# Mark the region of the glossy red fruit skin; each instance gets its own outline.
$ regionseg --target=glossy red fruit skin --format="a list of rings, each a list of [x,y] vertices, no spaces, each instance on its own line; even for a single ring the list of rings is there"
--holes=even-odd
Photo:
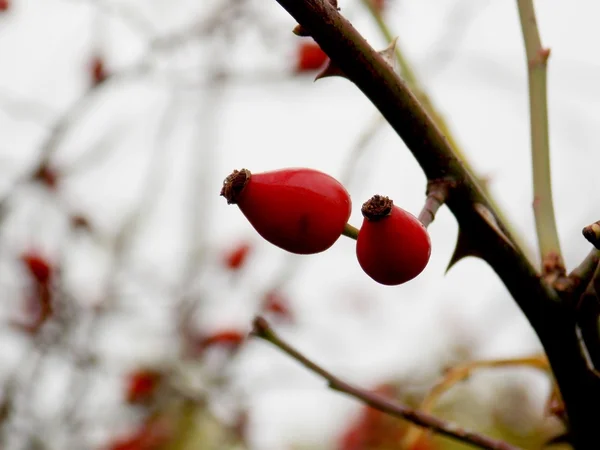
[[[319,69],[327,61],[328,57],[317,43],[313,42],[304,42],[300,44],[298,51],[296,71],[301,72],[313,71]]]
[[[395,205],[391,209],[391,214],[378,220],[370,220],[365,218],[358,235],[356,249],[358,262],[365,273],[380,284],[391,286],[403,284],[419,275],[427,265],[431,252],[431,243],[427,230],[416,217]]]
[[[315,254],[326,250],[332,246],[341,235],[350,216],[352,206],[350,197],[344,186],[334,178],[322,172],[307,168],[291,168],[268,172],[252,174],[248,182],[237,196],[236,201],[241,211],[259,234],[270,243],[294,254]]]

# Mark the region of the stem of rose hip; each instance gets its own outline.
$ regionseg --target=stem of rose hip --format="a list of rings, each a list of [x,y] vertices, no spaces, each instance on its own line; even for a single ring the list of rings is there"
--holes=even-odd
[[[449,193],[449,180],[442,180],[440,181],[429,181],[427,189],[427,197],[424,205],[418,217],[419,220],[426,228],[434,221],[437,211],[445,202]]]
[[[359,230],[353,226],[347,223],[344,228],[342,235],[343,235],[352,239],[357,240],[358,236]]]

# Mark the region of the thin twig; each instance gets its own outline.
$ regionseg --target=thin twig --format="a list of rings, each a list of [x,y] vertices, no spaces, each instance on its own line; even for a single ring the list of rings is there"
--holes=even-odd
[[[564,272],[564,264],[561,252],[556,223],[553,201],[551,179],[550,152],[547,95],[547,62],[551,50],[542,47],[534,8],[533,0],[517,0],[518,7],[528,66],[529,97],[534,198],[533,205],[539,249],[542,263],[542,267],[546,269],[546,274],[550,271]],[[548,261],[553,262],[548,266]]]
[[[475,370],[482,369],[513,367],[530,367],[539,369],[548,372],[550,369],[548,361],[544,354],[537,354],[527,357],[506,359],[474,361],[458,365],[449,369],[438,383],[434,385],[420,405],[420,411],[427,413],[432,413],[434,408],[442,396],[454,386],[470,377]],[[415,427],[411,427],[406,434],[403,440],[406,448],[412,448],[422,435],[425,430]]]
[[[302,354],[279,337],[264,318],[259,316],[254,319],[252,334],[269,342],[296,360],[311,371],[325,379],[331,389],[344,393],[361,401],[371,407],[393,416],[400,418],[443,435],[474,446],[479,448],[491,450],[517,450],[518,448],[507,443],[487,437],[419,411],[389,400],[384,397],[351,385],[333,375]]]
[[[356,240],[358,237],[359,230],[353,226],[349,224],[346,224],[342,233],[342,235],[343,235],[350,238],[354,240]]]

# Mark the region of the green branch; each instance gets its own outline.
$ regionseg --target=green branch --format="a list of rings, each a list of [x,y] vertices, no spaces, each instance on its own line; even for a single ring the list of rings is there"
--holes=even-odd
[[[547,61],[551,50],[542,47],[534,8],[532,0],[517,0],[518,7],[528,66],[529,99],[530,111],[531,143],[534,197],[533,205],[537,234],[538,243],[543,271],[547,274],[552,273],[564,274],[564,266],[556,224],[552,193],[547,95]]]

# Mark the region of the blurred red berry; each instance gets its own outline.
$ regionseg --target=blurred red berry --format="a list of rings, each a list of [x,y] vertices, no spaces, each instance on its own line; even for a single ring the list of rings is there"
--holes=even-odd
[[[287,301],[283,295],[276,290],[270,290],[265,296],[263,301],[262,310],[270,313],[279,318],[292,321],[293,315],[290,309]]]
[[[58,184],[58,179],[59,177],[57,172],[53,169],[44,164],[40,167],[39,167],[37,171],[34,175],[34,179],[38,181],[46,186],[50,189],[55,189]]]
[[[209,336],[203,340],[205,346],[221,345],[234,346],[239,346],[244,340],[246,336],[237,330],[223,330]]]
[[[296,72],[302,72],[313,71],[319,69],[327,61],[328,57],[316,42],[305,42],[307,41],[301,43],[298,49],[296,65]]]
[[[30,274],[38,284],[47,284],[49,281],[52,274],[52,268],[48,260],[36,252],[32,251],[21,255],[21,261],[23,262]]]
[[[198,342],[196,350],[201,353],[210,347],[220,347],[232,351],[237,350],[244,341],[246,337],[246,335],[235,329],[225,329],[203,338]]]
[[[352,426],[345,431],[340,440],[337,447],[337,450],[362,450],[366,447],[364,445],[366,441],[366,431],[364,427],[360,423]]]
[[[126,397],[127,402],[132,403],[140,403],[148,400],[152,398],[162,380],[162,375],[159,371],[146,369],[134,372],[129,375],[127,380]]]
[[[233,271],[237,271],[241,269],[245,264],[252,249],[251,245],[247,243],[241,243],[226,254],[224,260],[224,264],[229,270]]]
[[[90,67],[91,77],[93,85],[98,85],[105,81],[109,74],[106,71],[104,60],[99,56],[94,56],[91,61]]]
[[[0,12],[4,12],[8,10],[10,8],[10,4],[9,0],[0,0]]]
[[[337,450],[356,450],[396,448],[397,444],[401,439],[406,429],[406,425],[404,425],[396,419],[380,411],[365,405],[362,410],[358,418],[353,422],[349,426],[338,442]],[[395,396],[397,390],[391,385],[384,384],[375,388],[373,392],[382,396],[390,398]]]

